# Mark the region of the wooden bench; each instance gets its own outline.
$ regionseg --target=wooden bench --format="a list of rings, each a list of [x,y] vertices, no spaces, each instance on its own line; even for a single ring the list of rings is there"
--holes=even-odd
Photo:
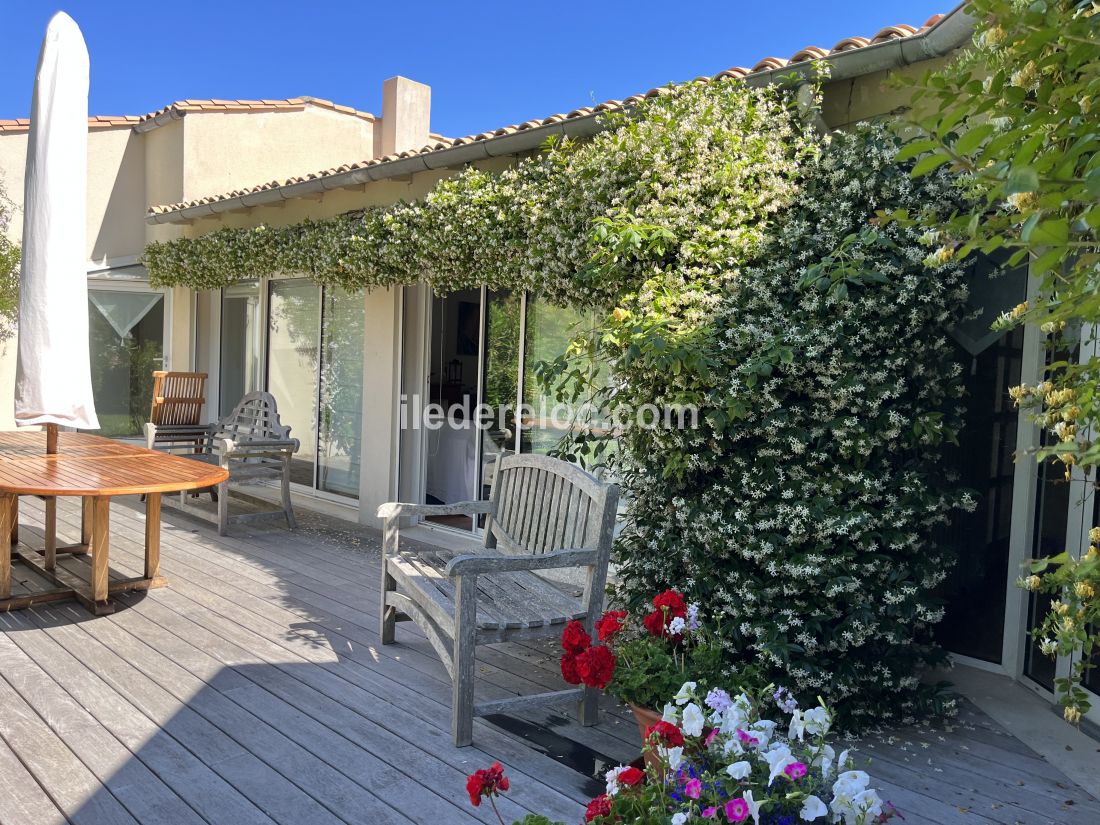
[[[165,430],[150,421],[144,426],[148,447],[217,465],[229,471],[229,479],[210,491],[217,502],[217,521],[219,535],[226,535],[229,522],[248,521],[282,514],[290,527],[297,527],[290,496],[290,474],[292,458],[300,446],[299,440],[290,437],[290,427],[281,424],[275,398],[267,392],[253,392],[244,396],[229,414],[217,422],[199,427],[176,426]],[[249,483],[277,477],[281,483],[281,509],[230,516],[228,510],[228,484]],[[180,506],[188,510],[187,496],[181,493]]]
[[[580,688],[474,703],[475,646],[505,641],[560,636],[568,620],[581,620],[590,634],[602,608],[619,492],[616,485],[603,483],[575,466],[546,456],[506,455],[499,460],[488,501],[435,505],[386,503],[377,510],[384,523],[383,566],[381,586],[381,644],[393,644],[396,621],[412,620],[423,630],[453,680],[452,730],[456,747],[471,745],[473,717],[536,705],[578,700],[578,716],[584,726],[597,723],[598,690]],[[484,552],[460,556],[438,549],[399,547],[399,520],[404,517],[454,515],[486,515]],[[584,591],[578,596],[540,577],[539,570],[582,568],[586,571]]]

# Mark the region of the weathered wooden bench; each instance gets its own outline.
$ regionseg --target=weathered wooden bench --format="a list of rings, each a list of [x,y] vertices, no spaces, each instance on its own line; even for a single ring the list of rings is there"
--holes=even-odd
[[[148,447],[220,466],[229,470],[229,480],[218,485],[210,493],[217,503],[217,523],[220,536],[227,533],[229,523],[283,515],[291,528],[297,527],[290,496],[290,474],[292,458],[300,446],[299,440],[290,437],[290,427],[281,424],[275,398],[267,392],[253,392],[244,396],[229,414],[217,422],[197,427],[175,426],[166,431],[150,421],[144,426]],[[281,509],[230,515],[228,511],[228,485],[252,483],[277,477],[281,483]],[[181,493],[180,507],[199,514],[203,511],[188,507],[186,495]]]
[[[488,500],[441,505],[386,503],[377,510],[384,523],[380,634],[382,644],[394,643],[396,621],[412,620],[422,629],[452,678],[452,730],[456,746],[471,745],[473,717],[538,705],[578,701],[578,716],[584,726],[597,723],[598,690],[580,688],[474,703],[475,649],[476,645],[560,635],[569,620],[582,620],[590,634],[602,608],[619,492],[616,485],[603,483],[572,464],[543,456],[509,455],[500,457]],[[443,550],[399,546],[400,518],[451,515],[485,515],[484,553],[456,555]],[[578,597],[540,576],[537,571],[583,567],[586,571],[584,592]]]

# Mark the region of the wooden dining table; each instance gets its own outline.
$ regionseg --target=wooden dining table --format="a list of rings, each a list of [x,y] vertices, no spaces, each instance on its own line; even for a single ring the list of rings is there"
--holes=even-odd
[[[55,453],[47,453],[46,432],[0,432],[0,537],[11,536],[11,541],[0,539],[0,611],[22,608],[45,602],[76,598],[95,614],[112,613],[111,593],[158,588],[168,583],[159,570],[161,494],[207,488],[226,480],[228,471],[215,465],[171,455],[90,434],[67,432],[59,434]],[[113,577],[109,565],[110,537],[110,501],[113,496],[143,494],[145,501],[144,572],[139,577]],[[18,540],[18,497],[30,495],[45,499],[44,539],[42,549],[33,549]],[[57,545],[57,498],[81,497],[81,539],[75,544]],[[13,593],[12,562],[27,565],[36,580],[46,580],[54,586],[46,588],[23,586]],[[88,556],[90,563],[82,576],[79,566],[58,564],[58,555]]]

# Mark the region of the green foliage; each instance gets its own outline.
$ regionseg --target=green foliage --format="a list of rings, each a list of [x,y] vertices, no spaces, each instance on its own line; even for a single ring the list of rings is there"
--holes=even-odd
[[[13,205],[8,196],[0,179],[0,341],[9,339],[16,330],[18,306],[20,250],[19,246],[8,239],[4,231],[8,228]]]
[[[980,21],[971,52],[945,69],[926,76],[915,91],[914,102],[930,113],[916,120],[921,134],[902,150],[903,156],[920,157],[914,175],[945,165],[962,175],[977,202],[945,221],[927,221],[939,245],[938,258],[963,257],[975,251],[1009,250],[1012,264],[1027,261],[1038,282],[1038,300],[1005,314],[996,325],[1004,329],[1024,323],[1038,325],[1054,351],[1066,348],[1065,332],[1084,330],[1083,350],[1091,350],[1100,317],[1100,132],[1096,109],[1100,96],[1100,5],[1094,0],[971,0],[967,11]],[[1077,465],[1088,476],[1100,462],[1100,443],[1094,438],[1100,424],[1100,359],[1090,355],[1077,364],[1056,357],[1041,385],[1014,388],[1013,396],[1051,436],[1037,453],[1040,460],[1053,456],[1070,470]],[[1049,634],[1070,620],[1072,632],[1058,631],[1046,645],[1051,654],[1090,651],[1096,642],[1080,615],[1049,617],[1039,635]],[[1067,555],[1063,567],[1050,574],[1040,589],[1054,592],[1077,583],[1100,583]],[[1084,708],[1078,683],[1084,670],[1076,666],[1071,678],[1059,686],[1068,719],[1077,719]],[[1095,609],[1095,597],[1088,597],[1083,614]]]
[[[615,646],[616,664],[613,680],[607,689],[621,700],[641,707],[658,709],[687,681],[694,681],[705,688],[721,686],[733,681],[727,677],[728,668],[720,639],[707,637],[678,649],[670,649],[668,641],[649,636],[642,636],[625,641]],[[740,674],[736,682],[748,689],[751,681],[744,681],[745,674]]]
[[[513,825],[566,825],[559,821],[553,821],[545,816],[537,814],[529,813],[521,820],[514,821]]]

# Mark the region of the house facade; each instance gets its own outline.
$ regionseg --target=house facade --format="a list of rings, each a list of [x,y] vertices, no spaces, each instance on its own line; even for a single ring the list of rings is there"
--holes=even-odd
[[[278,101],[185,101],[144,117],[94,120],[90,136],[88,260],[96,404],[111,435],[136,435],[148,405],[149,371],[161,367],[208,372],[207,415],[224,414],[246,392],[260,388],[275,394],[284,420],[303,443],[292,472],[295,494],[303,504],[374,526],[377,504],[391,500],[443,503],[485,497],[496,458],[506,451],[545,452],[558,440],[560,423],[537,416],[483,428],[464,426],[468,411],[437,429],[423,426],[424,406],[463,411],[479,403],[540,405],[532,364],[559,355],[577,316],[532,294],[475,288],[439,297],[423,284],[351,294],[290,273],[214,291],[152,290],[139,260],[147,241],[199,236],[223,227],[280,226],[425,196],[438,181],[470,165],[496,172],[533,153],[551,136],[582,138],[596,133],[601,112],[633,103],[618,100],[455,140],[430,134],[430,91],[419,83],[396,77],[386,82],[381,117],[306,98]],[[978,492],[979,507],[937,538],[958,548],[960,563],[947,588],[942,640],[962,661],[1015,678],[1051,698],[1054,678],[1070,668],[1040,655],[1026,633],[1041,620],[1046,605],[1014,585],[1022,562],[1029,557],[1087,547],[1087,532],[1100,518],[1085,482],[1014,453],[1038,442],[1039,432],[1009,401],[1008,387],[1039,377],[1045,355],[1038,331],[990,332],[990,320],[1029,296],[1030,281],[1024,268],[992,279],[990,261],[976,266],[970,296],[976,316],[953,332],[968,391],[967,431],[949,461],[964,485]],[[822,128],[834,129],[906,111],[906,94],[882,85],[893,74],[916,76],[941,64],[969,42],[974,21],[958,10],[917,27],[887,27],[871,38],[849,37],[830,49],[808,47],[787,59],[765,58],[750,69],[733,68],[719,75],[762,85],[823,60],[831,71],[823,89]],[[21,193],[26,124],[0,121],[0,171],[13,197]],[[436,541],[460,544],[479,530],[468,518],[421,525]],[[0,364],[0,392],[11,393],[15,351],[9,341]],[[11,427],[10,410],[0,410],[0,425]],[[1100,694],[1100,675],[1088,686]]]

